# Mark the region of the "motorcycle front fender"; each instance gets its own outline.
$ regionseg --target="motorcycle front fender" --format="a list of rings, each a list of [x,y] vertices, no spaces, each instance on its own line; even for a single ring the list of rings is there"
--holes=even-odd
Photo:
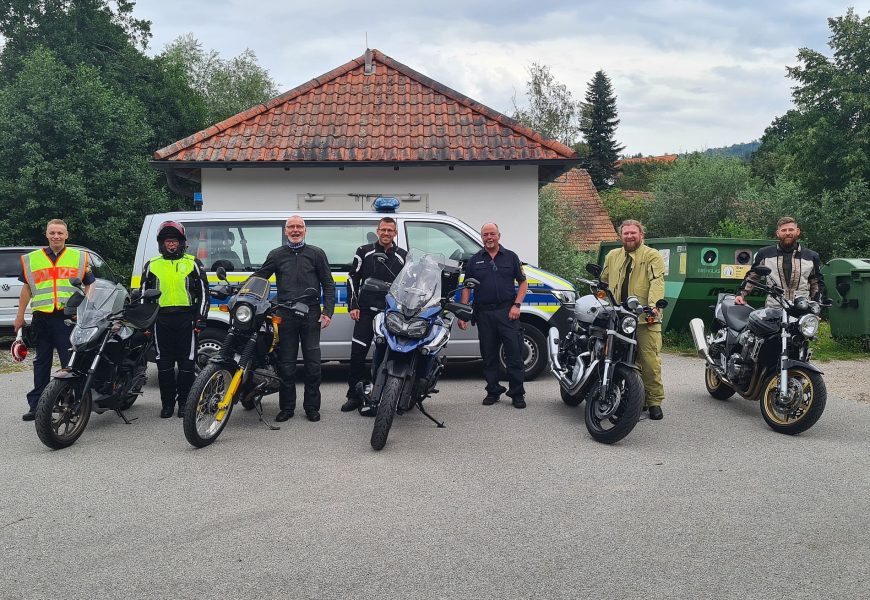
[[[619,361],[615,364],[619,364],[636,371],[640,372],[640,368],[637,364],[625,361]]]
[[[238,365],[235,360],[229,358],[225,358],[217,354],[208,359],[208,363],[214,363],[226,368],[230,371],[233,372],[238,369]]]
[[[800,368],[812,372],[823,374],[823,371],[814,365],[810,363],[804,361],[790,360],[785,361],[785,369]]]
[[[52,374],[52,379],[72,379],[81,378],[85,376],[85,374],[75,371],[71,370],[61,369]]]
[[[395,377],[403,379],[407,377],[411,373],[412,361],[409,356],[395,353],[391,353],[383,368],[389,376]]]

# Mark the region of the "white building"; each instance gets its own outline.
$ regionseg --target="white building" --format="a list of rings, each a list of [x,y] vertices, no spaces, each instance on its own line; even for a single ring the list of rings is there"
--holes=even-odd
[[[478,228],[487,221],[496,221],[501,229],[505,246],[517,252],[523,261],[537,264],[537,202],[539,186],[550,182],[579,162],[572,150],[378,52],[372,51],[273,99],[155,152],[153,166],[166,172],[170,187],[176,187],[178,177],[200,182],[205,210],[287,210],[288,214],[306,210],[368,210],[371,201],[380,195],[400,198],[402,211],[445,211]]]

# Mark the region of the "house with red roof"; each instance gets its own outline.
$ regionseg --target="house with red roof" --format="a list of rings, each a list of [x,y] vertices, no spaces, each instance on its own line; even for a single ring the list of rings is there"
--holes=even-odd
[[[575,168],[560,176],[548,185],[555,190],[568,212],[575,221],[576,225],[572,241],[579,250],[587,250],[595,247],[602,242],[615,240],[619,237],[614,227],[598,193],[587,171],[581,168]]]
[[[537,212],[539,187],[567,172],[580,161],[573,150],[462,94],[435,81],[374,49],[361,56],[281,95],[154,152],[152,166],[164,171],[171,188],[182,178],[201,184],[204,210],[286,210],[288,215],[307,210],[369,210],[375,197],[395,196],[401,200],[400,211],[444,211],[478,228],[487,221],[498,222],[506,245],[530,263],[537,263]]]

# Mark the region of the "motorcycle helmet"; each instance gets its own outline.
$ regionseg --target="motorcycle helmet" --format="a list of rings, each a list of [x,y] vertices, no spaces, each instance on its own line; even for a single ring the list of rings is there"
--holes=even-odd
[[[14,361],[20,363],[24,361],[28,352],[28,348],[24,340],[24,326],[18,332],[17,336],[10,349],[11,355]]]
[[[158,229],[157,240],[160,253],[167,259],[181,258],[187,247],[185,229],[183,225],[174,221],[166,221],[161,223]],[[179,239],[179,244],[175,252],[168,252],[165,247],[164,242],[168,238]]]

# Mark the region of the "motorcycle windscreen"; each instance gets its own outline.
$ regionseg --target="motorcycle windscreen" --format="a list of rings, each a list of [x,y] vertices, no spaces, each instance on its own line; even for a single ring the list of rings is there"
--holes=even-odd
[[[237,299],[244,298],[256,305],[258,303],[262,301],[268,300],[270,294],[271,288],[270,282],[266,279],[259,277],[249,277],[244,283],[238,294]]]
[[[404,266],[392,284],[389,293],[395,300],[398,308],[404,313],[415,313],[425,308],[436,305],[441,301],[441,290],[442,272],[445,262],[444,256],[439,253],[429,253],[413,248],[408,255]]]
[[[89,287],[87,291],[85,301],[77,307],[77,326],[84,328],[93,327],[111,314],[120,312],[124,307],[127,296],[126,290],[122,285],[103,279],[96,279]]]

